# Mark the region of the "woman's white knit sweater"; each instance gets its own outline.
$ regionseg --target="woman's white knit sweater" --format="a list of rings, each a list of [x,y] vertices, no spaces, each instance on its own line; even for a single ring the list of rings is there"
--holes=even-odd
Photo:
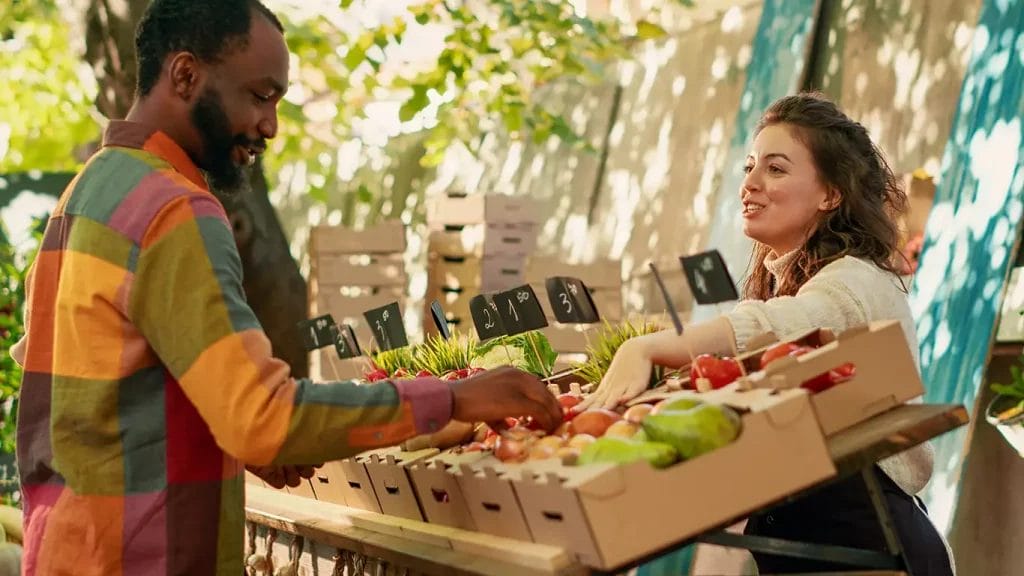
[[[780,337],[806,332],[818,328],[827,328],[837,335],[850,328],[873,321],[899,320],[916,363],[918,363],[918,346],[914,324],[906,295],[898,278],[868,261],[850,257],[845,257],[827,265],[803,285],[795,296],[778,296],[765,301],[743,300],[726,316],[732,325],[739,350],[745,350],[747,342],[756,335],[771,332]],[[916,494],[924,488],[931,476],[933,465],[933,451],[927,443],[879,462],[881,469],[908,494]],[[796,256],[796,251],[764,262],[766,267],[777,279]]]

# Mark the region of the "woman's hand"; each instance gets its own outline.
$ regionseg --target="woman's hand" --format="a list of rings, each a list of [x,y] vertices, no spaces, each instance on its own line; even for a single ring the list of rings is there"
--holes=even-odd
[[[596,407],[610,409],[639,395],[648,388],[653,366],[652,353],[649,344],[651,335],[632,338],[623,343],[616,353],[605,376],[594,393],[588,396],[572,409],[577,412]]]

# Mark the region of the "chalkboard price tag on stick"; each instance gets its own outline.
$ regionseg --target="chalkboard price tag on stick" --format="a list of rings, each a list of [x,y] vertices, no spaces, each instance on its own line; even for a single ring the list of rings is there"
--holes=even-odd
[[[496,305],[507,335],[515,335],[547,327],[548,323],[540,303],[532,287],[527,284],[504,292],[500,292],[494,296],[494,304]]]
[[[480,341],[484,342],[507,334],[492,294],[481,294],[471,298],[469,306],[472,319]]]
[[[408,346],[408,340],[398,302],[394,302],[387,305],[364,312],[364,317],[367,321],[375,340],[382,351],[391,350]]]
[[[299,334],[304,348],[308,353],[330,345],[334,342],[335,321],[330,314],[320,316],[299,322],[298,327]]]
[[[584,282],[576,278],[568,277],[552,277],[547,279],[545,285],[550,305],[558,322],[565,324],[592,324],[600,322],[600,316],[590,293]]]

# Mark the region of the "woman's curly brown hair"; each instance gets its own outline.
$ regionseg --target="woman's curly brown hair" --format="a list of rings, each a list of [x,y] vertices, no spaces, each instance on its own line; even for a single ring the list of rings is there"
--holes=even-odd
[[[765,111],[756,128],[755,135],[768,126],[785,125],[791,129],[792,135],[807,147],[811,153],[819,178],[840,200],[836,208],[823,214],[799,254],[787,268],[776,287],[774,278],[763,265],[772,249],[756,241],[751,260],[751,269],[744,286],[744,296],[750,299],[765,300],[774,296],[793,295],[824,266],[847,255],[868,260],[899,277],[895,259],[898,255],[899,231],[895,218],[906,210],[906,195],[878,147],[873,143],[865,127],[849,118],[833,103],[818,94],[803,93],[778,99]]]

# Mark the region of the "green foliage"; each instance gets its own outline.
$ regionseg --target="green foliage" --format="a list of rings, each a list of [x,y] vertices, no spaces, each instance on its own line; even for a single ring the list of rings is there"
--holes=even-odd
[[[453,331],[451,339],[447,340],[438,335],[429,336],[422,345],[416,347],[413,354],[414,363],[412,369],[416,372],[425,370],[436,376],[441,376],[451,371],[468,368],[476,352],[476,339]]]
[[[586,382],[596,384],[601,382],[619,348],[628,340],[641,335],[657,332],[660,328],[655,324],[645,321],[637,326],[628,321],[614,326],[606,321],[596,339],[587,349],[588,360],[575,366],[580,377],[584,378]]]
[[[30,170],[54,171],[72,169],[78,164],[74,156],[75,149],[99,138],[99,128],[93,116],[96,82],[84,60],[72,46],[72,29],[53,0],[16,0],[0,11],[0,92],[3,96],[0,100],[0,173]]]
[[[1024,409],[1024,375],[1019,365],[1014,365],[1010,367],[1011,379],[1009,384],[995,383],[991,384],[991,390],[997,394],[1011,398],[1019,401],[1018,406],[1019,409]],[[1021,356],[1021,363],[1024,364],[1024,356]]]
[[[404,347],[391,350],[383,351],[378,350],[370,353],[373,362],[376,367],[385,371],[388,375],[392,375],[401,368],[407,371],[412,371],[416,361],[413,347]]]
[[[27,273],[35,254],[35,249],[31,250],[24,262],[19,259],[16,249],[5,239],[9,236],[0,229],[0,275],[0,451],[5,461],[14,454],[15,449],[17,409],[23,371],[10,355],[10,349],[24,336],[24,324],[25,282]],[[5,473],[0,479],[0,491],[3,503],[9,505],[17,501],[17,478]],[[36,232],[35,245],[39,245],[40,235]]]
[[[487,361],[477,364],[489,368],[501,364],[511,365],[541,377],[546,377],[552,374],[553,369],[557,356],[546,336],[542,332],[533,331],[511,336],[500,336],[478,346],[476,352],[476,357]]]

